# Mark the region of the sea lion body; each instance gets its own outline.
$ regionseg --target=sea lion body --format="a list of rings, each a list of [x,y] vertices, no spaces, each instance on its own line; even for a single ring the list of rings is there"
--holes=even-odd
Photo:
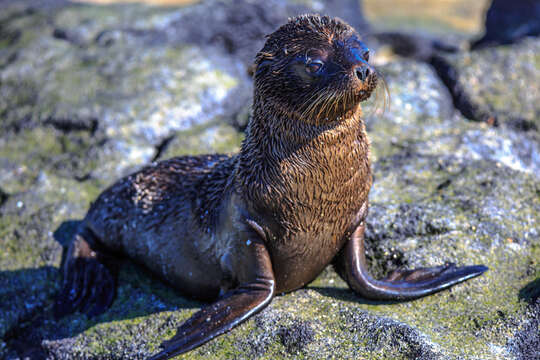
[[[211,299],[218,296],[220,288],[220,281],[227,276],[220,261],[232,244],[235,234],[225,232],[217,223],[227,218],[226,210],[221,208],[228,201],[227,186],[228,176],[219,177],[219,174],[231,174],[234,167],[232,159],[227,156],[210,156],[176,158],[153,164],[121,180],[102,193],[92,205],[82,225],[90,229],[105,246],[143,264],[187,295],[203,299]],[[213,189],[215,193],[205,193],[204,189]]]
[[[143,264],[185,294],[216,302],[203,308],[181,326],[174,337],[162,345],[164,350],[151,359],[164,359],[190,350],[229,330],[268,305],[275,294],[294,290],[310,283],[330,262],[358,295],[373,299],[406,300],[428,295],[483,273],[487,268],[483,266],[456,267],[451,264],[430,268],[394,271],[386,280],[374,280],[367,272],[363,238],[369,191],[372,184],[369,143],[361,115],[360,102],[368,98],[377,84],[377,74],[368,63],[369,51],[352,28],[341,20],[313,15],[296,17],[270,35],[256,59],[253,113],[239,155],[211,155],[180,157],[153,164],[121,180],[102,193],[92,205],[70,245],[64,265],[64,284],[55,306],[58,315],[80,310],[94,316],[106,310],[114,299],[116,251]]]
[[[363,124],[356,118],[351,118],[335,128],[313,134],[304,146],[299,147],[294,153],[278,159],[268,159],[266,177],[262,179],[263,184],[273,184],[267,187],[258,187],[259,182],[248,182],[239,189],[248,205],[248,214],[262,227],[268,230],[268,247],[272,260],[277,292],[286,292],[302,287],[311,281],[330,263],[346,242],[347,236],[362,217],[362,205],[366,203],[371,183],[369,156],[369,145]],[[293,170],[300,167],[307,169],[300,172]],[[342,168],[339,174],[331,169]],[[314,148],[313,143],[320,144]]]
[[[109,248],[143,264],[185,294],[202,299],[213,299],[243,279],[236,279],[232,268],[242,268],[241,249],[250,245],[251,239],[245,239],[246,219],[253,220],[267,231],[267,246],[271,255],[276,283],[276,291],[280,293],[295,290],[312,281],[332,260],[346,241],[346,234],[358,222],[359,212],[366,201],[371,182],[369,159],[369,144],[363,124],[354,118],[336,128],[316,135],[312,141],[325,145],[316,150],[308,146],[285,159],[280,159],[266,181],[273,186],[257,190],[252,184],[239,181],[236,167],[241,157],[212,155],[175,158],[151,165],[121,180],[102,193],[92,205],[81,225],[88,228]],[[299,174],[288,170],[301,163],[311,165],[314,171]],[[257,194],[258,199],[266,199],[253,206],[246,197],[246,193]],[[337,176],[330,169],[344,164],[351,165]],[[321,192],[312,192],[312,184],[320,184]],[[356,128],[358,132],[349,132],[350,127]],[[326,151],[330,147],[336,151]]]

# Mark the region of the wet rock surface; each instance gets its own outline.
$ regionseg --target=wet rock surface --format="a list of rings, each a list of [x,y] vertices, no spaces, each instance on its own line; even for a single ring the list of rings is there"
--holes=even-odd
[[[243,135],[237,128],[247,122],[252,87],[246,68],[268,33],[296,12],[327,10],[319,2],[269,2],[266,6],[250,2],[209,2],[182,8],[160,8],[137,5],[97,6],[19,1],[1,2],[0,23],[0,286],[0,358],[107,359],[143,358],[157,351],[160,342],[172,336],[176,328],[203,304],[183,297],[143,269],[123,259],[116,299],[108,312],[91,320],[78,313],[59,320],[52,315],[53,298],[61,283],[59,271],[63,248],[92,200],[113,180],[150,162],[184,154],[237,151]],[[539,39],[527,39],[517,44],[444,56],[459,72],[458,80],[473,99],[498,115],[499,126],[469,121],[454,107],[450,93],[431,66],[417,61],[400,59],[380,67],[392,95],[385,107],[383,92],[364,106],[367,124],[372,143],[375,181],[371,192],[366,244],[372,273],[381,277],[397,267],[431,266],[453,260],[460,264],[485,264],[491,268],[484,276],[424,299],[402,303],[371,302],[354,295],[330,267],[305,289],[277,297],[267,309],[236,329],[183,357],[188,358],[255,358],[536,359],[539,340],[540,208]],[[327,11],[344,12],[347,2],[331,2]],[[249,33],[254,37],[235,38],[236,32]]]

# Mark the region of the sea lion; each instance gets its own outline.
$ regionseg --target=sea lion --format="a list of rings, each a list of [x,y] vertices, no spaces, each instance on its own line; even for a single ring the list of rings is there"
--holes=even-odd
[[[368,205],[368,195],[372,182],[369,154],[369,142],[361,115],[360,102],[368,98],[377,84],[378,75],[369,64],[369,50],[352,27],[338,19],[315,15],[304,15],[292,19],[270,35],[255,61],[253,113],[239,155],[212,155],[179,157],[153,164],[119,181],[102,193],[92,205],[77,231],[69,248],[64,266],[64,284],[54,308],[59,315],[79,310],[92,315],[102,312],[112,303],[115,286],[114,252],[122,253],[143,264],[186,295],[216,302],[203,308],[181,326],[174,337],[162,344],[163,350],[151,359],[165,359],[188,351],[231,329],[268,305],[275,294],[292,291],[308,284],[329,264],[333,263],[339,273],[356,293],[369,299],[412,299],[430,294],[481,274],[488,269],[483,265],[460,267],[449,265],[394,272],[385,280],[375,280],[368,275],[364,250],[364,231]]]

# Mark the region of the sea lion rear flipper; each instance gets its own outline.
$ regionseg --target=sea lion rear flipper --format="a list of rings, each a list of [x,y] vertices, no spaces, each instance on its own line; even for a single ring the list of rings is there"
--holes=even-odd
[[[253,275],[253,279],[226,293],[217,302],[208,305],[196,313],[179,327],[175,336],[161,344],[163,351],[153,356],[148,360],[168,359],[174,356],[187,352],[230,330],[267,306],[271,301],[275,291],[274,277],[270,257],[263,243],[255,241],[250,245],[254,247],[255,255],[254,269],[250,271]]]
[[[453,263],[429,268],[421,268],[410,270],[396,270],[383,280],[375,280],[368,274],[364,249],[364,231],[365,223],[361,223],[358,227],[339,255],[334,263],[338,272],[347,282],[352,289],[360,295],[367,298],[377,300],[403,300],[412,299],[428,295],[450,287],[456,284],[480,275],[489,269],[485,265],[480,265],[457,267]]]
[[[75,236],[69,247],[63,268],[64,279],[62,289],[57,296],[54,308],[54,315],[58,318],[74,312],[78,310],[85,313],[91,317],[103,313],[112,303],[114,296],[116,284],[115,268],[107,260],[106,255],[97,249],[95,236],[89,229],[83,228]]]

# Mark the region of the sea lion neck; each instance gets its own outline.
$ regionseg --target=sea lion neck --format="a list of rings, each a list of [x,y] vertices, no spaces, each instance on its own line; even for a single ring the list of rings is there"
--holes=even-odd
[[[316,118],[308,119],[300,114],[293,110],[289,111],[273,101],[269,101],[259,94],[256,89],[253,104],[253,115],[248,125],[246,136],[241,152],[247,151],[245,145],[251,144],[268,152],[271,160],[277,154],[277,158],[284,158],[283,154],[278,153],[267,146],[279,145],[279,149],[288,153],[301,147],[308,146],[317,147],[317,143],[324,142],[324,146],[332,146],[335,142],[352,141],[360,130],[364,131],[361,109],[359,105],[354,111],[350,111],[346,117],[337,116],[333,118]]]
[[[280,112],[269,110],[273,107],[255,94],[253,108],[254,114],[248,126],[238,159],[236,179],[238,191],[252,203],[262,205],[267,201],[276,204],[275,197],[280,196],[284,201],[298,201],[290,186],[299,187],[306,193],[326,192],[317,179],[332,184],[332,192],[337,196],[336,201],[342,195],[339,189],[333,187],[354,177],[360,167],[363,172],[369,171],[369,143],[359,107],[354,116],[322,125],[314,125]],[[310,206],[316,206],[316,200],[321,197],[316,195],[311,200]]]

